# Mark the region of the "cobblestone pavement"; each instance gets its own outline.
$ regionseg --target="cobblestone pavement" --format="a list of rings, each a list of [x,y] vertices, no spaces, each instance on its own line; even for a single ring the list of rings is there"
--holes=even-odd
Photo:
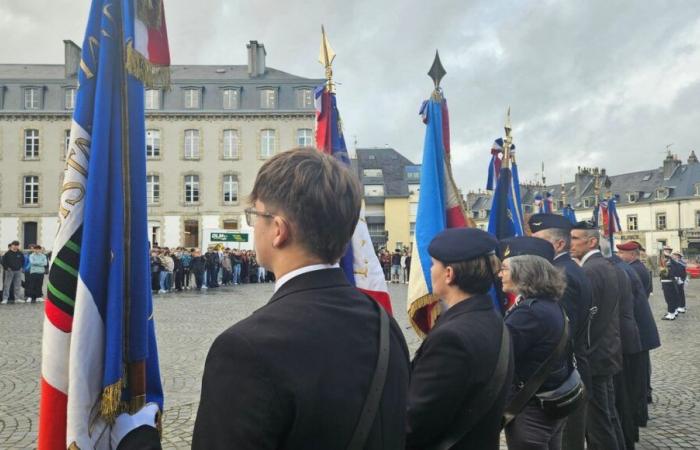
[[[206,292],[157,295],[155,300],[157,333],[166,400],[163,441],[164,448],[173,449],[189,448],[199,397],[201,377],[206,354],[213,339],[223,330],[264,304],[272,293],[272,284],[226,287]],[[674,322],[657,320],[662,339],[662,347],[652,353],[654,401],[650,408],[651,419],[648,428],[642,430],[638,449],[655,449],[700,448],[700,414],[695,406],[700,406],[700,299],[700,281],[690,284],[688,291],[688,312]],[[41,304],[0,305],[0,434],[0,449],[23,449],[36,447],[42,322],[43,318]],[[404,331],[411,350],[415,351],[420,342],[408,325],[404,302],[406,291],[405,285],[391,285],[395,316]],[[665,306],[657,283],[651,302],[657,319],[661,317]]]

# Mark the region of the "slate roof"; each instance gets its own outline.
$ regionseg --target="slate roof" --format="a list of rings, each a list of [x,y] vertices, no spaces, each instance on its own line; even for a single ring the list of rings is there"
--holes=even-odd
[[[406,166],[418,166],[408,159],[392,148],[358,148],[356,151],[356,162],[357,172],[363,185],[384,185],[384,198],[399,197],[408,197],[409,193],[408,184],[418,184],[419,180],[408,180],[406,174]],[[382,169],[382,178],[364,176],[364,169]]]

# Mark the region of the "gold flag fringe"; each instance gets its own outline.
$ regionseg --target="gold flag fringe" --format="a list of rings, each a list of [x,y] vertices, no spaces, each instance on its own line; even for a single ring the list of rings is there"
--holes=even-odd
[[[163,412],[159,410],[157,414],[156,415],[156,428],[158,432],[160,440],[161,438],[162,440],[162,430],[163,432],[162,424],[162,420]]]
[[[104,388],[100,400],[100,415],[108,424],[112,425],[118,415],[125,410],[124,405],[121,399],[122,391],[125,383],[122,378],[115,383]]]
[[[439,301],[438,297],[432,294],[427,294],[411,302],[411,304],[408,310],[408,317],[413,328],[420,338],[424,339],[427,334],[422,330],[414,320],[415,314],[421,309]],[[429,325],[432,328],[438,316],[438,308],[434,307],[430,312]]]
[[[161,0],[138,0],[136,13],[138,18],[148,27],[155,28],[160,28],[163,20],[163,9]]]
[[[76,442],[72,442],[67,448],[67,450],[80,450],[80,448],[78,447]]]
[[[171,81],[169,66],[158,66],[153,64],[149,61],[133,47],[133,42],[128,42],[126,50],[126,68],[129,73],[144,83],[147,88],[158,88],[169,89]]]

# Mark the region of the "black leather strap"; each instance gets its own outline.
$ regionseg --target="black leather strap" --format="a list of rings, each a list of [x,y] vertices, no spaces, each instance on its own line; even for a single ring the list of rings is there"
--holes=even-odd
[[[461,414],[453,423],[445,437],[437,443],[426,448],[426,450],[449,450],[461,440],[474,426],[493,405],[504,386],[508,372],[510,359],[511,347],[510,335],[505,324],[503,324],[501,342],[497,362],[493,373],[484,389],[481,390],[470,404],[468,408],[463,409]]]
[[[347,450],[363,450],[369,434],[376,417],[384,388],[388,369],[390,350],[390,323],[388,315],[382,306],[372,299],[372,303],[378,308],[380,317],[379,344],[377,362],[368,393],[358,422]]]
[[[564,327],[559,341],[556,347],[548,357],[537,369],[523,387],[513,398],[504,411],[504,418],[503,425],[505,426],[515,418],[522,410],[534,395],[550,374],[554,363],[558,359],[562,356],[568,341],[568,318],[559,304],[564,320]]]

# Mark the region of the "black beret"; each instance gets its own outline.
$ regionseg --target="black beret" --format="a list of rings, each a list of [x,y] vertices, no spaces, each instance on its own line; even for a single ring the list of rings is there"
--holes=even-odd
[[[593,230],[597,229],[597,228],[593,222],[589,220],[584,220],[586,221],[580,221],[575,224],[574,223],[573,229],[588,230]]]
[[[550,242],[546,240],[529,236],[522,236],[505,239],[500,242],[500,254],[502,259],[506,259],[513,256],[530,255],[539,256],[544,258],[551,263],[555,257],[554,248]]]
[[[495,252],[498,246],[498,241],[492,234],[476,228],[451,228],[442,231],[435,236],[429,245],[428,252],[435,259],[444,263],[450,263],[464,261],[474,259],[480,256]]]
[[[560,215],[551,213],[539,213],[531,216],[528,222],[530,229],[533,233],[543,230],[554,228],[569,230],[572,228],[572,223],[566,218]]]

